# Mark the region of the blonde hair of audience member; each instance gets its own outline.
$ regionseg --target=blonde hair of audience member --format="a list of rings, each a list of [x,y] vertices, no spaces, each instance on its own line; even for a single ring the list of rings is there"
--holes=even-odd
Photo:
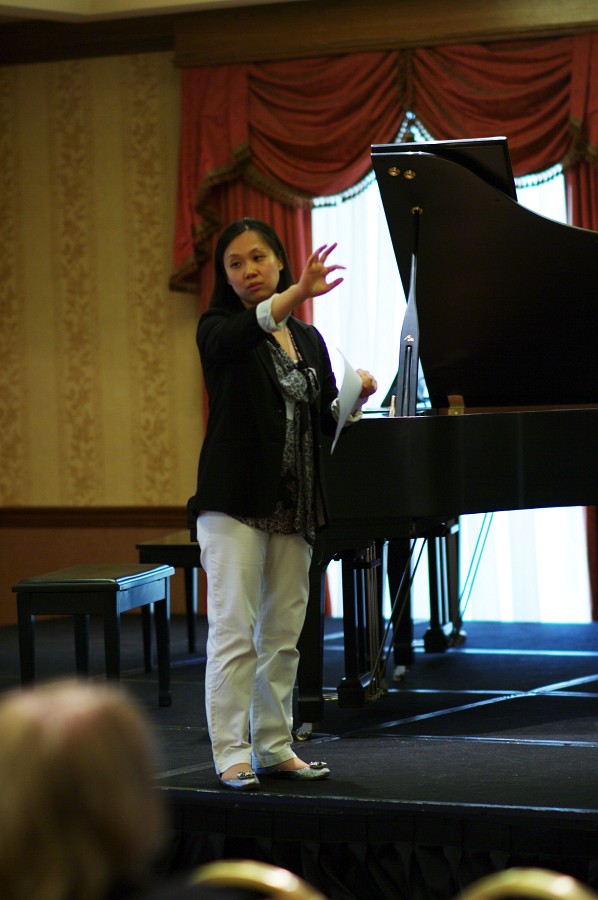
[[[142,885],[162,845],[165,834],[165,811],[158,791],[153,788],[156,765],[150,728],[141,711],[119,688],[63,681],[7,694],[0,701],[0,896],[5,900],[101,900],[115,887]]]

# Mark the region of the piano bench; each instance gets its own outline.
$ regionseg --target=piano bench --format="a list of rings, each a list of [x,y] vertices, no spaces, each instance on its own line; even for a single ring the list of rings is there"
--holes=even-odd
[[[184,570],[186,616],[188,648],[189,653],[194,653],[196,649],[196,621],[198,609],[198,596],[197,577],[200,566],[200,551],[197,541],[190,541],[188,529],[136,544],[140,563],[166,564]],[[150,642],[150,655],[151,653],[151,636],[150,609],[144,609],[144,630]]]
[[[136,608],[149,609],[153,604],[155,613],[159,690],[159,706],[171,705],[170,680],[170,578],[175,570],[169,565],[150,565],[96,564],[76,566],[52,572],[21,581],[11,589],[17,594],[18,628],[21,680],[22,685],[34,682],[35,673],[34,648],[34,621],[36,615],[50,615],[73,616],[74,624],[76,672],[80,675],[89,676],[89,616],[95,614],[103,617],[106,678],[118,680],[120,676],[120,614]]]

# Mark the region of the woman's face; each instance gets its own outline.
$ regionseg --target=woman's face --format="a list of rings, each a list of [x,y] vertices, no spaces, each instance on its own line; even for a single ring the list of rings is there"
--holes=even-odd
[[[224,251],[223,260],[227,281],[246,308],[254,307],[260,302],[269,298],[276,292],[283,263],[277,256],[274,251],[257,231],[246,231],[234,238]]]

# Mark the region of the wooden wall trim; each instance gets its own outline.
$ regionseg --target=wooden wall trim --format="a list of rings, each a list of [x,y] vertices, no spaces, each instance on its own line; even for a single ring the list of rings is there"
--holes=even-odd
[[[175,18],[172,14],[130,19],[80,23],[29,21],[10,22],[0,25],[0,66],[122,55],[153,52],[170,51],[174,46],[174,28]]]
[[[598,3],[594,0],[569,0],[565,3],[528,0],[440,0],[304,0],[300,2],[202,12],[182,17],[175,22],[175,65],[190,66],[300,58],[361,52],[477,42],[559,36],[598,29]]]
[[[463,43],[559,36],[598,30],[598,3],[594,0],[459,0],[324,0],[298,0],[289,2],[213,10],[176,15],[160,15],[84,23],[37,21],[8,22],[0,24],[0,66],[103,56],[173,50],[177,66],[190,66],[335,55],[366,51],[397,49]]]
[[[171,530],[183,530],[186,526],[186,510],[181,507],[2,507],[0,511],[0,528],[108,528],[112,529],[125,528],[163,528]]]

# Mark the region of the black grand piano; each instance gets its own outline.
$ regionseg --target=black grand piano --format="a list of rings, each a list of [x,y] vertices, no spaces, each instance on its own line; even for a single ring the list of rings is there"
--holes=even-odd
[[[353,559],[354,586],[360,578],[358,560],[364,559],[362,576],[372,562],[362,549],[396,544],[401,550],[401,565],[409,565],[404,543],[415,537],[440,538],[451,548],[450,536],[460,515],[499,510],[598,504],[598,233],[557,223],[517,204],[506,138],[372,146],[372,160],[408,305],[402,329],[395,418],[383,411],[346,430],[331,456],[325,452],[330,524],[319,537],[314,551],[307,619],[299,646],[298,713],[301,722],[320,722],[323,717],[322,679],[325,571],[331,559]],[[416,398],[417,367],[421,364],[430,399],[429,408],[419,413]],[[454,546],[448,572],[448,592],[455,594]],[[432,608],[432,638],[443,628]],[[353,641],[351,630],[364,625],[352,618],[344,639]]]

